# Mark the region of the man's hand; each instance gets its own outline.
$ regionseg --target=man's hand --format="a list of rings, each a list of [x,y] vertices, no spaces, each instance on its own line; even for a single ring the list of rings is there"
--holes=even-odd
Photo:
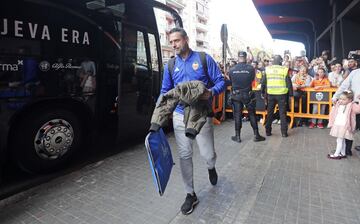
[[[201,100],[208,100],[212,95],[212,91],[208,89],[206,89],[203,94],[198,98]]]

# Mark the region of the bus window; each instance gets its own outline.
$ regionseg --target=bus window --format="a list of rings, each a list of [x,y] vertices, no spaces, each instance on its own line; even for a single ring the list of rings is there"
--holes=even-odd
[[[152,77],[153,101],[156,102],[160,92],[160,84],[161,80],[160,69],[159,59],[158,50],[160,51],[160,46],[157,44],[155,35],[150,33],[148,34],[149,40],[149,44],[151,60],[152,73]]]
[[[143,32],[138,31],[137,34],[137,64],[147,66],[146,50],[144,36]]]
[[[156,40],[154,34],[149,34],[149,43],[151,58],[151,62],[153,71],[159,72],[158,54],[157,49]]]

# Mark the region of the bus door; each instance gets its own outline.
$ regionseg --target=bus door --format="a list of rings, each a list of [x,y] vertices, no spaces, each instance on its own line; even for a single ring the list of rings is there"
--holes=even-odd
[[[123,53],[120,79],[119,94],[117,109],[119,118],[118,125],[119,141],[129,140],[129,136],[135,139],[145,134],[149,128],[152,112],[154,105],[153,97],[152,93],[153,89],[152,64],[149,45],[149,36],[145,30],[131,26],[123,26],[122,35],[122,45]],[[126,139],[123,138],[127,135]]]
[[[151,59],[152,77],[152,100],[155,104],[156,101],[159,96],[161,88],[162,77],[161,56],[161,50],[159,37],[152,33],[148,33],[149,45]]]

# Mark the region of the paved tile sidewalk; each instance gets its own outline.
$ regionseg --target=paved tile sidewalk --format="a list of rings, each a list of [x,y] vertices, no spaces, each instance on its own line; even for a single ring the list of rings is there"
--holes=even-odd
[[[85,223],[152,223],[156,224],[167,223],[179,224],[184,223],[235,223],[254,224],[287,223],[291,224],[314,223],[330,224],[335,223],[347,224],[360,223],[360,162],[358,153],[354,151],[354,157],[336,161],[327,159],[325,155],[335,148],[335,140],[328,135],[329,130],[309,129],[305,127],[292,129],[288,138],[280,138],[279,127],[274,125],[273,135],[264,142],[254,143],[252,139],[252,132],[249,124],[245,123],[242,135],[243,142],[238,144],[229,140],[233,132],[233,124],[230,120],[215,128],[218,158],[217,167],[219,174],[219,184],[214,187],[209,184],[205,163],[199,155],[198,150],[194,152],[195,184],[200,203],[191,215],[183,217],[179,209],[185,197],[178,164],[175,165],[168,187],[163,198],[156,194],[143,145],[139,145],[129,150],[32,189],[18,196],[19,202],[14,201],[5,206],[0,207],[0,224],[17,223]],[[355,143],[360,143],[359,134],[356,134]],[[173,154],[176,164],[178,160],[175,149]],[[170,135],[170,143],[174,146],[174,138]]]

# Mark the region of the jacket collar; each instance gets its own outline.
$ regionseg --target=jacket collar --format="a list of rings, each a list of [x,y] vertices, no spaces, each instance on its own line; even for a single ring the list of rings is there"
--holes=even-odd
[[[180,55],[176,55],[176,57],[183,61],[187,61],[188,59],[192,57],[193,53],[194,53],[192,49],[190,47],[189,52],[189,54],[187,58],[183,59]]]

